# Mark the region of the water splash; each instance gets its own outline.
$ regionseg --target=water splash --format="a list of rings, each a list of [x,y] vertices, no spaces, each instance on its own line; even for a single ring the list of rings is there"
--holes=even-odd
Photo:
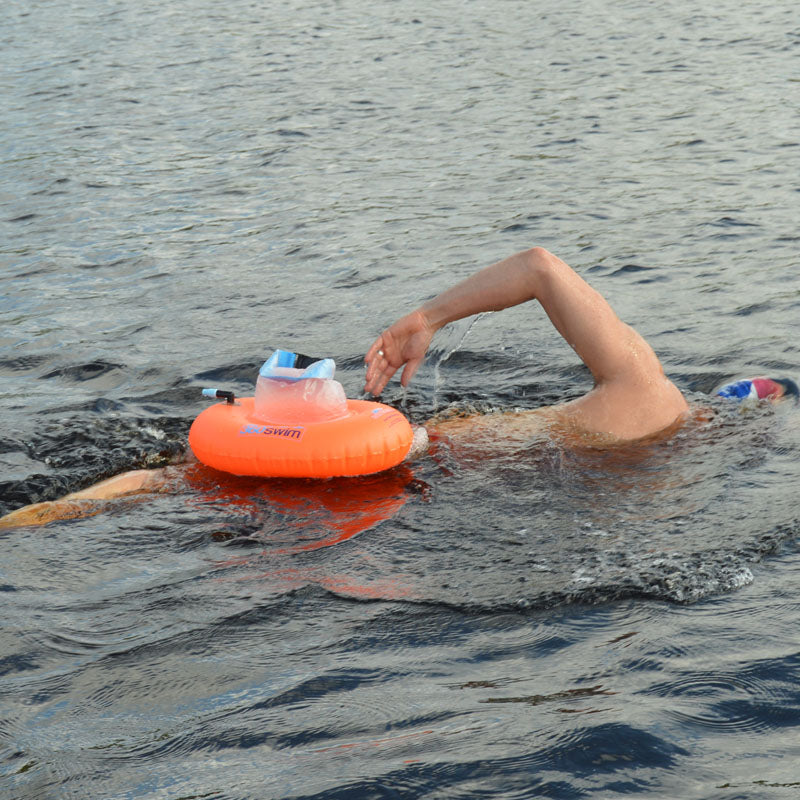
[[[432,406],[434,415],[438,410],[438,396],[443,384],[441,372],[441,366],[461,347],[477,321],[491,312],[483,312],[446,328],[449,334],[448,339],[443,346],[434,351],[434,357],[432,357],[434,378],[433,383]]]

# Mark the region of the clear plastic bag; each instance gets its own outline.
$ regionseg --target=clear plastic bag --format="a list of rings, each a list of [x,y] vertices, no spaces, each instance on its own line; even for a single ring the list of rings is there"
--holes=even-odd
[[[256,385],[254,408],[254,416],[265,422],[285,423],[322,422],[341,418],[348,413],[346,396],[342,385],[334,380],[335,362],[331,359],[322,359],[312,363],[304,369],[294,367],[298,360],[297,354],[277,349],[260,370]]]

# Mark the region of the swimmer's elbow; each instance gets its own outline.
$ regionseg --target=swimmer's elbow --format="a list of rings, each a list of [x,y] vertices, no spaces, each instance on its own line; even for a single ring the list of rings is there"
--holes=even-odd
[[[559,259],[543,247],[536,246],[527,250],[522,253],[527,267],[530,272],[536,274],[543,270],[549,269],[555,263],[559,261]]]
[[[540,246],[534,246],[525,251],[525,255],[533,262],[537,263],[544,262],[548,262],[556,258],[555,256],[546,249]]]
[[[525,278],[530,298],[536,298],[540,299],[546,283],[563,264],[561,260],[543,247],[535,246],[521,253],[525,267]]]

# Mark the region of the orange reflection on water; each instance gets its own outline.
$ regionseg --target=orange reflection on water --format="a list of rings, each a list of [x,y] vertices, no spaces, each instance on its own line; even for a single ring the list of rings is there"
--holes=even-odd
[[[263,523],[248,537],[265,545],[258,553],[251,552],[215,563],[220,568],[253,567],[258,569],[246,575],[238,574],[236,580],[264,578],[284,584],[284,590],[292,590],[312,583],[336,594],[362,599],[400,599],[409,597],[410,590],[402,584],[401,575],[364,580],[363,574],[329,573],[325,562],[307,566],[287,565],[284,558],[341,544],[395,516],[414,494],[419,484],[409,467],[401,466],[387,472],[369,476],[321,480],[259,479],[234,477],[199,465],[187,472],[187,479],[203,498],[203,502],[225,507]],[[280,558],[271,569],[264,570],[265,559]]]

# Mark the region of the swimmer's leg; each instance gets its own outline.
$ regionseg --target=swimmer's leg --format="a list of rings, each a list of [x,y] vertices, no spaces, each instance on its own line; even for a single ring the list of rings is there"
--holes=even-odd
[[[165,488],[175,473],[176,467],[166,467],[158,469],[130,471],[103,481],[80,491],[69,494],[57,500],[32,504],[16,510],[0,518],[0,528],[43,525],[53,521],[91,516],[103,511],[103,505],[96,501],[104,501],[126,496],[157,492]]]
[[[166,476],[167,468],[148,470],[143,469],[126,472],[98,483],[83,490],[66,495],[62,500],[100,500],[111,499],[130,494],[152,491],[156,491],[162,484]]]

